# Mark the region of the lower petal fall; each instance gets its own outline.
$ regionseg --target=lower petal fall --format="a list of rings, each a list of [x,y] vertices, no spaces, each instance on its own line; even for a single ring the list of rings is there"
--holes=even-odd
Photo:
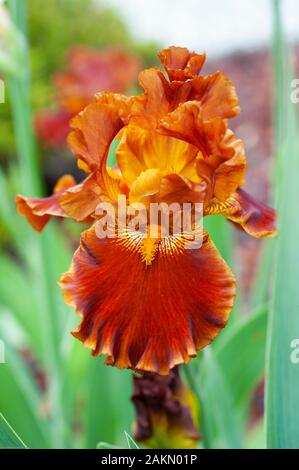
[[[225,325],[233,305],[235,293],[235,281],[231,272],[206,234],[201,248],[187,249],[160,242],[154,261],[148,266],[142,260],[140,252],[141,239],[129,235],[118,238],[97,238],[95,225],[82,234],[80,246],[74,256],[70,270],[62,276],[60,283],[66,303],[74,307],[82,319],[81,323],[72,334],[92,350],[94,356],[107,355],[106,363],[122,368],[129,368],[139,371],[150,371],[165,375],[177,364],[188,362],[190,358],[196,356],[196,350],[203,348],[213,340]]]

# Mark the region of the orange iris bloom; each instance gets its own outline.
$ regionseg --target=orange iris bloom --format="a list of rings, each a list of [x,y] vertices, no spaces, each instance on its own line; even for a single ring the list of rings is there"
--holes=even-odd
[[[36,117],[36,131],[39,138],[44,145],[50,147],[60,147],[64,145],[68,134],[70,131],[69,121],[86,106],[93,101],[95,93],[104,90],[123,93],[136,81],[138,73],[140,69],[140,61],[133,55],[119,49],[106,49],[99,51],[82,46],[73,48],[69,51],[68,58],[68,69],[64,72],[60,72],[55,75],[54,80],[59,108],[54,111],[45,110],[38,113]]]
[[[228,127],[228,120],[239,113],[238,100],[233,85],[221,71],[208,76],[199,75],[206,56],[190,53],[186,48],[170,47],[159,54],[169,79],[157,68],[146,69],[139,75],[143,94],[132,97],[107,92],[98,94],[94,103],[90,104],[72,120],[72,131],[68,139],[69,146],[78,160],[78,165],[89,174],[78,186],[68,175],[59,180],[53,195],[43,200],[17,196],[19,214],[25,215],[34,228],[41,231],[51,216],[71,217],[79,222],[94,220],[96,208],[100,201],[109,201],[115,205],[119,195],[124,195],[134,202],[202,203],[205,215],[222,214],[252,236],[261,237],[275,235],[275,211],[255,200],[242,189],[246,167],[246,161],[243,144]],[[202,247],[195,249],[186,249],[182,243],[183,237],[139,237],[126,232],[114,238],[98,238],[94,224],[82,234],[80,245],[74,256],[70,270],[62,276],[60,283],[66,303],[74,307],[81,318],[81,323],[72,334],[90,348],[94,356],[105,354],[107,364],[165,375],[177,364],[185,363],[215,338],[227,322],[234,302],[236,287],[234,276],[215,247],[208,234],[204,231]],[[110,145],[115,138],[120,140],[116,154],[117,169],[107,168],[106,162]]]

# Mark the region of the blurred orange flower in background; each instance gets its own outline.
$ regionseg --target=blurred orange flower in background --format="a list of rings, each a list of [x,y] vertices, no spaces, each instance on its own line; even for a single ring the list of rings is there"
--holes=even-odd
[[[97,92],[107,90],[115,92],[125,92],[136,81],[138,73],[141,67],[139,59],[132,54],[120,49],[108,49],[98,50],[80,46],[72,48],[69,52],[67,60],[68,68],[66,71],[57,73],[54,78],[54,82],[58,106],[58,110],[46,110],[38,112],[36,116],[36,129],[37,135],[42,144],[47,147],[60,147],[65,145],[67,136],[70,131],[69,121],[86,106],[94,100],[94,96]]]
[[[121,94],[103,92],[96,95],[96,99],[73,119],[71,125],[73,129],[68,139],[69,146],[78,160],[78,164],[89,176],[77,186],[68,176],[61,179],[56,187],[53,195],[45,199],[39,199],[17,196],[17,204],[20,215],[25,215],[34,228],[41,231],[51,216],[70,217],[79,222],[90,222],[97,219],[96,208],[101,201],[108,201],[116,207],[119,196],[127,196],[129,203],[143,203],[149,212],[151,203],[203,204],[203,216],[222,214],[249,234],[258,237],[270,236],[275,234],[275,211],[256,201],[241,188],[247,166],[243,144],[228,127],[228,120],[239,113],[238,101],[233,84],[221,71],[207,76],[199,75],[206,56],[188,52],[186,48],[171,47],[159,53],[169,79],[157,67],[142,71],[139,78],[143,93],[129,98]],[[205,231],[202,244],[198,249],[185,248],[186,234],[162,236],[159,230],[156,237],[122,231],[114,238],[98,238],[95,224],[82,233],[80,246],[74,256],[70,270],[62,276],[60,283],[66,303],[74,307],[83,320],[73,334],[92,350],[95,356],[107,354],[106,364],[167,375],[173,366],[186,362],[215,338],[228,321],[235,297],[235,278]],[[114,139],[120,140],[116,154],[117,169],[108,168],[106,164],[109,148]],[[75,109],[77,101],[62,93],[62,101]],[[192,235],[200,229],[198,223],[193,220]]]

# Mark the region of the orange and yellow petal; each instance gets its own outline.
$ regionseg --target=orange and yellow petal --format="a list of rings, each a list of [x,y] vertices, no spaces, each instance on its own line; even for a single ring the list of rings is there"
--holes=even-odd
[[[41,232],[51,217],[54,216],[65,217],[66,215],[59,202],[59,198],[63,192],[76,185],[76,183],[73,177],[69,175],[65,175],[59,179],[54,189],[53,195],[46,198],[32,198],[19,195],[16,196],[16,205],[19,214],[25,216],[34,229]]]
[[[68,138],[69,147],[80,162],[82,169],[82,161],[91,172],[101,168],[104,171],[109,148],[112,141],[124,125],[128,118],[130,109],[130,99],[123,95],[110,93],[100,93],[97,97],[97,101],[88,106],[72,120],[71,125],[73,129]]]
[[[156,66],[142,71],[139,75],[139,81],[140,85],[144,91],[142,95],[135,97],[132,103],[130,122],[133,124],[142,128],[151,130],[155,129],[160,118],[165,114],[171,111],[172,92],[169,83],[161,71]]]
[[[142,260],[142,239],[128,234],[122,237],[99,239],[96,235],[96,227],[94,226],[82,234],[80,247],[75,254],[70,270],[62,276],[60,283],[66,303],[75,308],[83,320],[72,334],[93,350],[93,356],[107,355],[106,363],[122,368],[156,372],[162,375],[168,374],[170,369],[178,364],[186,362],[196,354],[196,350],[201,349],[212,341],[226,324],[233,305],[235,293],[235,281],[229,269],[206,234],[201,248],[188,249],[178,240],[163,239],[159,241],[153,261],[149,265]]]
[[[147,205],[149,203],[165,203],[169,204],[176,203],[181,205],[184,203],[203,203],[206,192],[206,187],[205,183],[193,183],[179,174],[165,174],[160,170],[156,168],[144,170],[136,179],[130,189],[129,197],[131,203],[140,202]]]
[[[90,217],[94,217],[96,209],[99,203],[104,201],[113,203],[117,201],[119,195],[123,194],[123,191],[120,186],[120,181],[119,177],[115,171],[107,167],[107,171],[102,173],[99,171],[94,172],[87,177],[83,182],[62,193],[59,199],[59,202],[66,215],[79,222],[90,222]]]
[[[180,105],[176,110],[161,120],[159,129],[162,133],[179,139],[183,139],[199,149],[196,160],[196,167],[199,180],[207,183],[207,197],[209,200],[215,197],[222,202],[224,201],[241,186],[244,184],[244,177],[246,169],[246,161],[245,152],[242,141],[236,138],[231,130],[227,129],[227,123],[219,118],[208,121],[202,121],[202,110],[200,105],[196,102],[189,102]]]
[[[200,180],[197,175],[195,161],[198,150],[193,146],[181,140],[172,137],[161,135],[154,131],[149,131],[129,124],[125,129],[116,153],[118,165],[124,181],[128,186],[132,185],[141,172],[154,168],[159,170],[165,174],[177,173],[185,177],[194,182],[199,182]]]
[[[101,199],[101,189],[98,184],[97,179],[95,174],[92,174],[81,183],[72,187],[60,195],[59,202],[61,207],[66,215],[79,222],[87,220],[94,212]]]
[[[195,76],[198,75],[204,63],[206,58],[206,54],[198,54],[194,52],[190,52],[187,48],[171,46],[171,47],[164,49],[158,54],[161,61],[168,75],[170,80],[182,81]]]
[[[185,203],[203,203],[205,198],[206,192],[206,183],[194,183],[180,175],[176,174],[169,174],[161,178],[159,190],[159,201],[164,202],[168,204],[176,203],[181,205]]]
[[[171,112],[161,118],[157,131],[164,135],[174,137],[185,141],[200,149],[204,155],[211,153],[210,142],[212,143],[217,140],[219,141],[220,137],[223,136],[227,128],[226,122],[220,118],[216,118],[210,121],[206,122],[203,119],[203,109],[199,102],[195,101],[190,101],[179,104],[174,111]]]
[[[238,188],[244,184],[244,178],[246,170],[246,158],[243,143],[240,139],[236,139],[233,133],[228,129],[220,138],[219,140],[215,139],[213,146],[213,153],[206,157],[199,153],[196,162],[196,166],[198,174],[207,184],[207,194],[206,203],[209,204],[210,200],[215,198],[222,203],[226,201]]]
[[[150,202],[152,196],[156,195],[159,191],[161,181],[163,174],[159,169],[155,168],[151,168],[144,171],[140,173],[133,183],[130,189],[129,197],[131,203],[140,201],[145,203],[147,199]]]
[[[233,84],[223,72],[217,72],[207,76],[199,76],[195,78],[190,82],[185,83],[179,87],[176,84],[172,86],[178,88],[177,92],[176,92],[181,101],[190,101],[194,100],[201,104],[202,110],[202,117],[204,121],[216,118],[226,119],[236,117],[240,112],[239,101]]]

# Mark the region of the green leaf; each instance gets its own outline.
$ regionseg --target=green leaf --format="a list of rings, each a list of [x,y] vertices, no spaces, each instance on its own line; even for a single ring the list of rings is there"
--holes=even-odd
[[[86,415],[86,446],[94,449],[99,441],[113,442],[117,444],[122,445],[124,441],[124,429],[128,429],[131,424],[133,416],[133,411],[130,396],[132,392],[132,373],[124,370],[118,370],[102,364],[100,360],[96,358],[90,358],[90,365],[89,374],[87,378]]]
[[[115,139],[114,139],[111,144],[108,155],[107,161],[107,165],[111,168],[115,166],[116,164],[116,151],[119,144],[119,141]]]
[[[263,419],[262,419],[253,427],[255,428],[250,429],[247,436],[246,437],[246,441],[245,443],[246,449],[264,449],[266,448],[265,437],[265,424]]]
[[[127,442],[128,448],[131,449],[138,449],[140,448],[131,436],[125,431],[125,435]]]
[[[234,263],[233,254],[233,245],[234,239],[233,228],[231,224],[221,215],[214,215],[205,217],[203,221],[204,229],[210,234],[211,238],[225,260],[230,266],[232,268]]]
[[[61,336],[61,311],[60,306],[62,302],[57,300],[57,295],[53,288],[57,280],[53,268],[53,250],[54,242],[51,231],[38,235],[32,232],[26,241],[25,251],[30,254],[28,265],[33,274],[32,290],[38,303],[37,313],[42,341],[44,364],[51,379],[49,383],[49,405],[51,409],[52,418],[49,424],[52,440],[52,446],[60,448],[71,444],[70,436],[71,428],[69,417],[63,405],[68,399],[67,387],[65,387],[64,361],[61,356],[60,344]],[[24,63],[22,76],[16,77],[10,76],[7,81],[10,93],[15,136],[18,153],[18,163],[21,180],[20,192],[28,195],[32,194],[36,196],[40,195],[42,191],[42,184],[40,168],[32,126],[32,112],[30,104],[31,90],[27,34],[26,17],[26,10],[27,2],[20,2],[16,0],[9,0],[12,19],[24,37]]]
[[[36,354],[41,358],[41,340],[36,315],[37,308],[34,295],[28,295],[28,293],[31,289],[32,285],[32,280],[30,274],[25,271],[15,260],[5,254],[0,252],[0,276],[1,280],[0,287],[0,305],[5,305],[14,315],[23,328],[30,341],[31,346]],[[18,290],[18,295],[16,295],[16,285]]]
[[[187,367],[189,383],[199,399],[201,412],[200,415],[200,427],[202,434],[205,448],[223,448],[234,449],[241,448],[242,444],[242,428],[240,418],[234,409],[230,389],[223,371],[220,366],[212,348],[208,347],[202,351],[201,357],[190,363]]]
[[[9,336],[4,329],[7,322],[1,310],[0,315],[1,320],[0,325],[1,334],[0,338],[3,342],[5,346],[5,363],[0,365],[0,381],[1,385],[0,404],[0,409],[20,435],[26,437],[26,441],[30,447],[36,447],[43,448],[48,447],[48,437],[45,419],[40,414],[42,403],[42,397],[39,390],[27,365],[17,350],[11,345]],[[7,330],[9,329],[12,335],[11,328],[8,324]]]
[[[263,374],[265,365],[265,351],[267,318],[268,308],[266,305],[259,308],[245,319],[242,320],[231,328],[226,336],[224,341],[218,342],[217,339],[213,345],[216,358],[221,368],[229,386],[232,400],[234,405],[239,407],[244,406],[254,388]]]
[[[114,445],[109,443],[104,442],[100,442],[98,443],[96,448],[101,450],[102,449],[121,449],[121,447],[117,446]]]
[[[16,448],[22,449],[26,448],[26,446],[11,427],[5,419],[1,413],[0,414],[0,449],[18,449]]]
[[[270,287],[273,275],[273,252],[275,248],[276,239],[267,239],[265,240],[260,240],[260,243],[262,243],[261,254],[258,260],[258,266],[256,272],[255,278],[253,280],[253,285],[250,298],[252,308],[256,308],[269,300]]]
[[[235,230],[230,222],[227,221],[223,215],[213,215],[203,218],[203,228],[208,232],[213,242],[228,265],[233,271],[235,262],[234,255],[234,242]],[[223,337],[231,326],[241,318],[242,318],[241,299],[240,290],[238,290],[234,305],[227,328],[222,334]]]
[[[251,315],[232,326],[227,333],[224,340],[214,342],[212,346],[203,351],[200,357],[183,369],[187,372],[186,377],[190,385],[199,398],[201,405],[200,427],[203,435],[204,447],[209,448],[238,448],[242,447],[245,424],[251,393],[263,374],[265,362],[265,346],[267,315],[267,307],[263,306]]]

